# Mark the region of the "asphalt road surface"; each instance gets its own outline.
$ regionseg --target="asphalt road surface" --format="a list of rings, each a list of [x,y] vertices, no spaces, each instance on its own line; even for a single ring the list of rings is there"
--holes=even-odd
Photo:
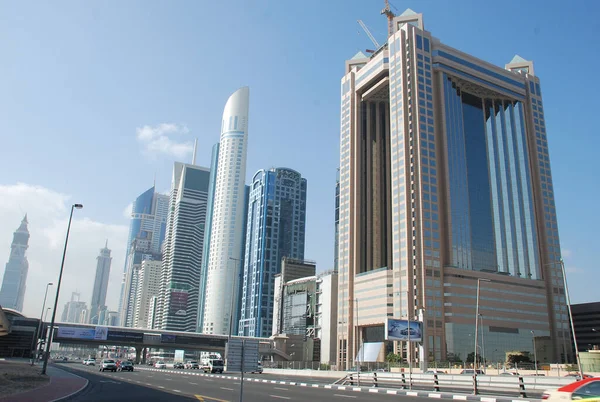
[[[150,401],[174,401],[235,402],[240,401],[240,381],[219,376],[211,377],[194,376],[139,370],[132,372],[99,372],[97,367],[90,367],[79,364],[59,364],[58,366],[88,379],[91,384],[72,400],[77,401],[137,400]],[[385,402],[389,401],[420,402],[422,398],[410,396],[390,395],[317,388],[293,386],[267,382],[244,382],[243,402],[285,401],[338,402],[352,400],[370,402]]]

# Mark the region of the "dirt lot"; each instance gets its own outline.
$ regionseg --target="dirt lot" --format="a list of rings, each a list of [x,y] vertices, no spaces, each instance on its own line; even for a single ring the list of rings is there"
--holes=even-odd
[[[41,365],[31,366],[29,364],[12,362],[0,361],[0,398],[13,394],[33,389],[49,383],[49,377],[40,375]]]

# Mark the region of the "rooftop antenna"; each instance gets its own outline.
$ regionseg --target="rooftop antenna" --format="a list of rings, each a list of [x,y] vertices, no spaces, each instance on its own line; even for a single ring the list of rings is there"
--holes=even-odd
[[[388,37],[391,37],[393,33],[393,19],[395,15],[391,10],[389,0],[385,0],[385,6],[382,10],[380,14],[382,15],[386,15],[388,20]]]
[[[197,145],[197,137],[194,141],[193,155],[192,158],[192,165],[195,165],[196,163]]]

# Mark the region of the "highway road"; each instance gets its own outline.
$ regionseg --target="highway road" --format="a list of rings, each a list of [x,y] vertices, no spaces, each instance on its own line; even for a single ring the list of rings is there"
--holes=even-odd
[[[74,363],[56,365],[90,380],[90,385],[72,400],[77,401],[135,400],[152,401],[175,401],[236,402],[240,400],[240,380],[223,376],[206,377],[138,370],[133,372],[99,372],[97,367],[90,367]],[[354,392],[347,386],[347,390],[316,388],[309,386],[282,385],[277,381],[266,380],[266,382],[244,381],[243,402],[286,401],[337,402],[349,401],[382,402],[392,401],[415,402],[422,401],[422,398],[414,396],[388,395],[384,393]]]

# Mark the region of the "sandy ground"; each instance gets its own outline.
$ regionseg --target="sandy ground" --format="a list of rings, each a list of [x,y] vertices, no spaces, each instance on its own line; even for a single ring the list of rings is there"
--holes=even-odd
[[[45,385],[49,382],[49,377],[40,375],[41,369],[41,365],[30,366],[29,364],[23,363],[0,361],[0,398],[17,393],[33,389]]]

